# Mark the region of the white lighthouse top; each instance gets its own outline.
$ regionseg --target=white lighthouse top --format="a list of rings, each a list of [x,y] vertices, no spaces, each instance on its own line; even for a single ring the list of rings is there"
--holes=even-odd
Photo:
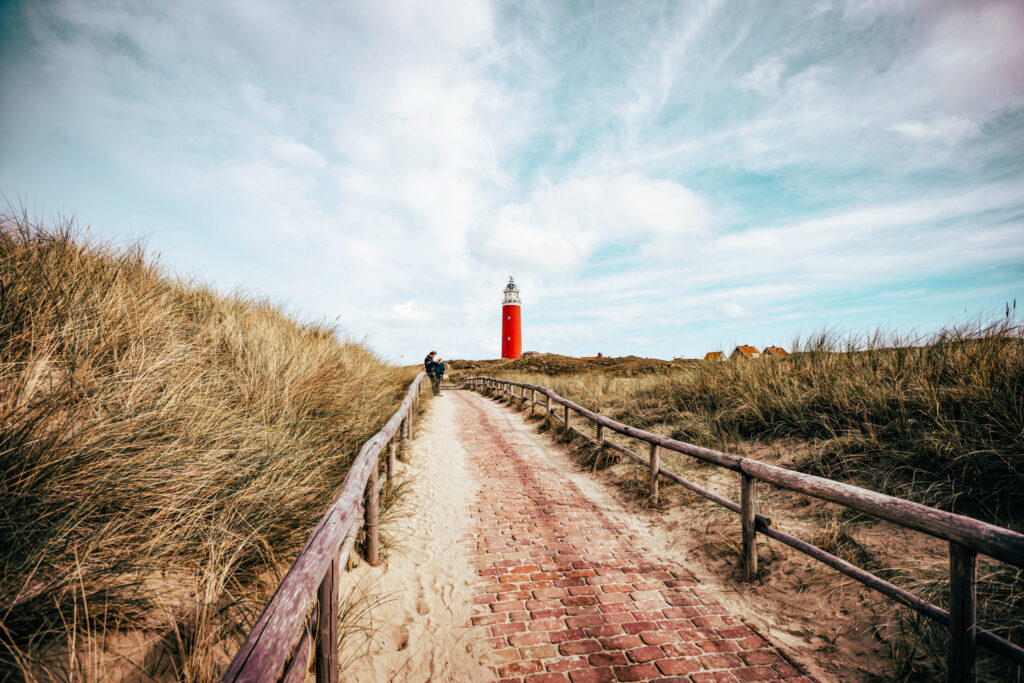
[[[519,291],[515,284],[512,276],[509,277],[509,282],[505,288],[504,292],[503,305],[520,305]]]

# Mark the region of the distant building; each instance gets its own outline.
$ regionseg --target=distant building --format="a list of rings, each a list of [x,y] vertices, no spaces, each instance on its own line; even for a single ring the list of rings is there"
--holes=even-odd
[[[727,360],[724,352],[720,351],[707,352],[703,360],[716,361],[723,361]]]
[[[736,347],[730,356],[731,361],[742,358],[759,358],[761,355],[756,347],[747,345],[741,345]]]
[[[521,354],[521,357],[525,358],[528,357],[537,356],[541,355],[541,353],[536,351],[526,351]]]
[[[504,291],[502,313],[501,359],[515,359],[521,357],[522,340],[521,327],[521,303],[518,289],[510,275],[509,282]]]
[[[773,356],[778,357],[787,356],[788,352],[784,349],[780,347],[770,346],[765,348],[762,355],[765,356]]]

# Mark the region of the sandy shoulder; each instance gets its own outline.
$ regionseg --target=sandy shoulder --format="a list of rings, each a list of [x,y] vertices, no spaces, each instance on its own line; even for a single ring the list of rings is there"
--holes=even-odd
[[[468,520],[467,502],[475,494],[476,484],[467,474],[464,450],[453,427],[454,406],[446,395],[430,402],[427,414],[422,417],[406,461],[398,463],[398,476],[408,476],[411,488],[403,518],[385,529],[396,542],[385,562],[375,569],[363,563],[342,577],[342,594],[375,596],[358,622],[371,630],[348,636],[343,644],[343,659],[350,662],[340,676],[347,681],[464,681],[487,680],[488,673],[478,659],[480,644],[471,637],[471,610],[472,585],[477,578],[464,537]]]

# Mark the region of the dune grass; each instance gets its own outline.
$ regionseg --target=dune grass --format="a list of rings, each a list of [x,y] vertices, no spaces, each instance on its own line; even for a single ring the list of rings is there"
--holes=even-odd
[[[498,376],[539,384],[636,427],[666,426],[672,437],[711,448],[736,449],[746,441],[793,437],[815,441],[814,456],[799,464],[801,469],[986,520],[1020,525],[1024,518],[1024,331],[1009,318],[995,322],[958,325],[926,338],[910,338],[878,333],[863,337],[841,338],[827,331],[793,347],[798,351],[785,359],[767,358],[737,362],[697,362],[664,372],[637,377],[618,377],[601,372],[554,376],[497,372]]]
[[[136,244],[118,247],[88,242],[70,223],[47,229],[18,216],[1,216],[0,225],[0,605],[0,678],[55,679],[94,677],[106,669],[139,667],[157,679],[205,681],[216,677],[339,486],[361,444],[391,416],[415,370],[388,366],[361,344],[338,340],[331,327],[296,322],[274,304],[240,294],[222,296],[199,284],[167,277]],[[121,635],[145,633],[144,644]],[[118,652],[134,663],[115,662]]]
[[[1024,530],[1024,332],[1009,312],[1005,319],[957,325],[922,339],[878,333],[857,338],[842,338],[826,332],[792,346],[797,352],[788,357],[722,362],[693,362],[658,373],[636,377],[619,377],[609,371],[553,375],[495,372],[497,376],[546,386],[563,396],[623,422],[703,446],[744,454],[756,443],[798,443],[800,456],[789,467],[869,488],[1015,529]],[[850,524],[865,522],[850,515],[837,515],[814,540],[944,606],[948,592],[947,566],[941,558],[932,566],[885,565],[851,541],[844,550],[836,539],[850,541]],[[979,615],[982,625],[1020,643],[1024,638],[1020,615],[1024,600],[1024,570],[993,562],[982,562],[979,569]],[[896,671],[907,677],[936,675],[944,666],[945,629],[902,609],[898,618],[905,638],[893,653],[900,661]],[[986,675],[1020,681],[1023,672],[999,658],[984,657]],[[608,464],[609,454],[585,444],[577,447],[591,465]],[[712,520],[734,532],[735,519]],[[637,481],[648,476],[636,467]]]

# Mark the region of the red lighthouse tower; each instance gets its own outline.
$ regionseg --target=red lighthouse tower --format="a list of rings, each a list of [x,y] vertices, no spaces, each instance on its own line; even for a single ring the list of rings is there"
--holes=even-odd
[[[501,357],[511,359],[520,358],[522,349],[521,336],[521,304],[518,290],[511,275],[504,292],[502,315]]]

